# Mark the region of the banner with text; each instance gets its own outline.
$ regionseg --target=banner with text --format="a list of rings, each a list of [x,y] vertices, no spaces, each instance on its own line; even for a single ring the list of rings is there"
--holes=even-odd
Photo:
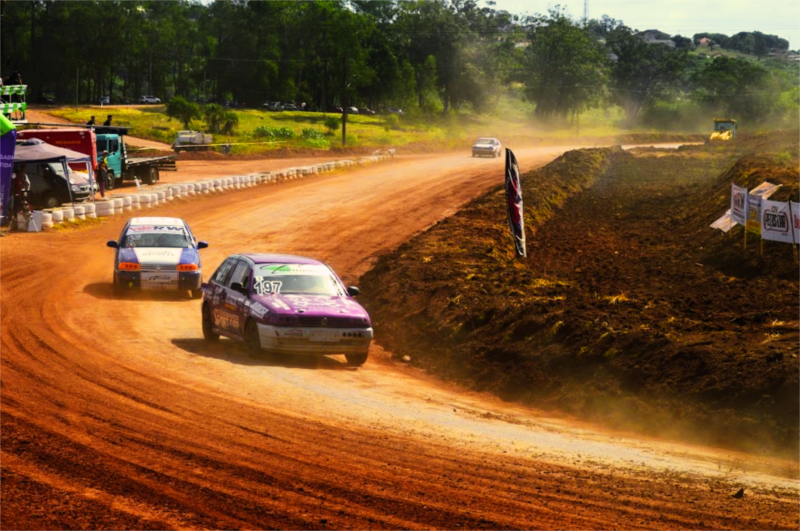
[[[781,202],[766,200],[762,200],[762,207],[761,230],[761,238],[765,240],[782,242],[792,244],[794,241],[792,228],[791,211],[790,204],[786,202]]]
[[[794,235],[794,243],[800,244],[800,203],[791,202],[792,222],[793,231]]]
[[[748,194],[746,189],[737,185],[732,183],[731,188],[731,206],[730,211],[732,220],[743,226],[745,225],[745,221],[747,206],[747,198]]]

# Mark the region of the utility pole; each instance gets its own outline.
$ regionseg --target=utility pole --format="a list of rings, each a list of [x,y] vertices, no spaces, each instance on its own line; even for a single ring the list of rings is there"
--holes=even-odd
[[[584,0],[584,27],[586,27],[588,22],[588,0]]]
[[[342,63],[343,67],[342,100],[343,104],[342,109],[342,146],[345,147],[346,145],[346,133],[347,111],[347,58],[346,53],[344,53]]]

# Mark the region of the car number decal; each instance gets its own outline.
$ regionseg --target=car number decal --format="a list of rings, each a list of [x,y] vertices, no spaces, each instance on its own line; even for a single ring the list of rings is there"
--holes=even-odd
[[[257,294],[261,295],[272,294],[279,294],[281,289],[282,281],[271,281],[264,277],[256,277],[254,283],[254,288]]]

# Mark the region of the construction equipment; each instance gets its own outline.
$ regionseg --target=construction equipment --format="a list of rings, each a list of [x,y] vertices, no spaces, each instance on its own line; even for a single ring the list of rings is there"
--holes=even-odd
[[[714,132],[710,135],[709,141],[728,141],[735,138],[737,128],[735,120],[714,118]]]

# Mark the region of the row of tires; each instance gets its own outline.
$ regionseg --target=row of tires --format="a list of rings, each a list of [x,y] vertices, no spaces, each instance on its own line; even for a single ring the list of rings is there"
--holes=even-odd
[[[380,162],[392,158],[395,150],[375,152],[371,156],[325,163],[310,166],[290,168],[276,172],[261,172],[244,175],[205,179],[200,181],[154,186],[140,192],[124,195],[120,194],[90,203],[65,204],[58,208],[39,211],[34,211],[30,219],[20,217],[17,221],[18,229],[22,231],[35,232],[61,223],[90,218],[107,217],[161,205],[175,199],[200,195],[218,193],[266,184],[272,184],[322,173]]]

